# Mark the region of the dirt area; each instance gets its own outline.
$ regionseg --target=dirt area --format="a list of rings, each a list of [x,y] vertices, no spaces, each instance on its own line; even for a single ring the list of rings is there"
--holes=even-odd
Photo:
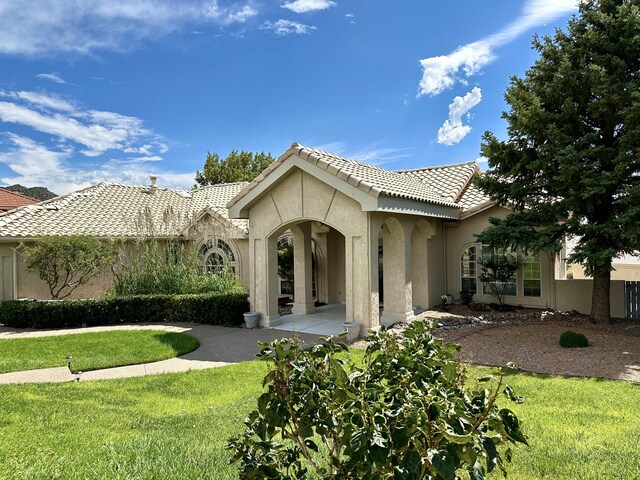
[[[640,320],[616,320],[611,324],[593,324],[586,316],[554,313],[530,309],[518,309],[513,312],[474,312],[465,307],[455,307],[448,312],[426,311],[419,318],[429,318],[440,323],[436,335],[447,341],[462,344],[460,355],[462,360],[485,365],[503,365],[513,361],[519,369],[533,372],[577,376],[600,377],[640,382]],[[586,334],[590,345],[585,348],[563,348],[559,346],[559,335],[568,329]]]

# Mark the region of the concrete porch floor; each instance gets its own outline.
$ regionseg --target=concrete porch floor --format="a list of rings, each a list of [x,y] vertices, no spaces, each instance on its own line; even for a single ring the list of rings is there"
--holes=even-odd
[[[322,306],[316,308],[316,312],[304,315],[300,314],[291,314],[280,316],[281,323],[270,328],[281,330],[315,334],[324,336],[337,335],[344,331],[342,323],[346,321],[346,306],[343,304],[331,304]]]

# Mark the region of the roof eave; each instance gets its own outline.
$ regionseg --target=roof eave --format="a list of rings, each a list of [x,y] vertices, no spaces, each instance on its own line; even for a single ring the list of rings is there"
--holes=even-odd
[[[391,213],[407,214],[446,219],[459,220],[461,213],[461,207],[457,205],[440,203],[435,203],[391,196],[381,195],[377,200],[377,206],[374,211],[380,212]]]

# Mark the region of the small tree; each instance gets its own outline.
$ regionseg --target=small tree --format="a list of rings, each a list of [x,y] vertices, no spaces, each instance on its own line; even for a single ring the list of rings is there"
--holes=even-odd
[[[195,179],[198,185],[202,186],[236,182],[251,181],[273,162],[274,160],[270,153],[254,153],[250,152],[233,150],[227,157],[221,160],[218,154],[208,152],[202,173],[197,170]]]
[[[478,480],[497,467],[504,472],[503,458],[510,462],[511,454],[510,444],[527,443],[518,419],[510,409],[498,407],[496,402],[502,391],[513,401],[522,401],[509,386],[502,386],[502,375],[492,389],[486,386],[491,377],[477,379],[484,384],[467,390],[464,371],[454,352],[460,347],[432,338],[430,327],[422,320],[408,325],[401,338],[382,329],[366,338],[370,343],[361,362],[354,360],[345,345],[332,337],[310,347],[302,347],[298,339],[285,339],[262,345],[260,356],[273,362],[273,367],[264,380],[266,391],[257,400],[257,409],[249,414],[244,433],[230,440],[229,447],[234,453],[233,461],[240,463],[239,474],[240,479],[305,479],[309,477],[323,479],[442,479],[467,478]]]
[[[23,256],[28,270],[35,272],[39,277],[47,283],[52,299],[62,299],[67,297],[77,288],[100,274],[115,261],[116,253],[116,245],[112,242],[100,241],[94,237],[82,235],[75,235],[71,236],[45,237],[38,240],[32,245],[24,247]]]
[[[515,253],[496,253],[480,261],[481,268],[480,275],[480,280],[489,288],[491,295],[495,296],[500,304],[504,306],[504,299],[506,292],[507,285],[511,283],[522,263],[522,262]]]

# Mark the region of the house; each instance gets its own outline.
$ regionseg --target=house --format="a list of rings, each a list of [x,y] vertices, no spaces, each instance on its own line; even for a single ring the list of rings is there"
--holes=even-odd
[[[634,281],[640,281],[640,257],[636,255],[623,254],[614,258],[612,263],[613,269],[611,272],[611,280]],[[579,264],[570,264],[565,267],[564,274],[570,276],[574,279],[590,279],[591,277],[587,275],[583,265]],[[577,243],[578,239],[573,238],[566,240],[563,255],[564,259],[573,252]]]
[[[5,212],[16,208],[20,206],[31,205],[39,202],[39,200],[22,194],[11,191],[5,188],[0,187],[0,212]]]
[[[239,183],[211,186],[189,191],[158,187],[153,176],[150,186],[136,186],[113,183],[103,183],[33,205],[23,206],[0,215],[0,290],[2,300],[14,298],[49,298],[48,287],[35,274],[27,270],[19,252],[21,244],[27,244],[42,236],[85,234],[100,238],[132,242],[148,236],[198,241],[204,269],[210,271],[220,267],[224,261],[228,261],[241,278],[248,278],[248,262],[242,263],[248,255],[247,220],[229,220],[225,204],[246,185]],[[107,274],[76,289],[70,298],[90,298],[102,295],[111,283],[111,274]]]
[[[345,318],[367,327],[408,320],[421,310],[440,304],[443,293],[458,296],[463,289],[473,293],[476,302],[495,302],[479,280],[480,260],[491,253],[489,246],[478,244],[475,235],[489,226],[489,217],[506,217],[508,210],[494,205],[472,182],[481,169],[474,162],[410,170],[392,171],[297,144],[293,145],[252,182],[205,187],[189,192],[158,187],[154,178],[148,187],[105,183],[32,206],[22,207],[0,215],[0,247],[3,298],[46,297],[45,285],[26,270],[15,247],[41,236],[77,233],[129,240],[140,238],[142,224],[146,225],[146,234],[198,242],[204,270],[216,270],[227,257],[249,290],[252,310],[260,312],[263,327],[280,323],[278,301],[285,287],[278,275],[278,245],[294,244],[294,272],[293,313],[303,315],[314,312],[316,302],[344,305]],[[589,280],[579,282],[555,279],[554,258],[546,254],[525,257],[523,266],[507,286],[506,304],[589,312],[592,287]],[[107,276],[75,292],[80,297],[94,296],[104,289],[109,280]],[[624,316],[624,291],[612,290],[612,316]]]
[[[439,304],[444,293],[457,295],[463,290],[474,292],[476,301],[496,301],[484,290],[479,278],[479,260],[489,247],[478,244],[474,235],[488,226],[489,216],[506,216],[507,210],[495,206],[473,184],[473,177],[481,172],[474,162],[413,170],[391,171],[299,145],[294,143],[287,151],[228,203],[230,218],[249,220],[249,258],[251,275],[248,281],[253,309],[262,314],[261,324],[267,326],[279,323],[278,306],[279,281],[277,271],[277,250],[279,238],[290,231],[294,242],[295,286],[293,312],[303,314],[314,312],[314,299],[326,297],[325,303],[344,302],[346,319],[357,322],[366,327],[410,319],[416,311]],[[508,303],[537,307],[553,307],[555,294],[553,257],[543,255],[527,258],[523,267],[508,287]]]

